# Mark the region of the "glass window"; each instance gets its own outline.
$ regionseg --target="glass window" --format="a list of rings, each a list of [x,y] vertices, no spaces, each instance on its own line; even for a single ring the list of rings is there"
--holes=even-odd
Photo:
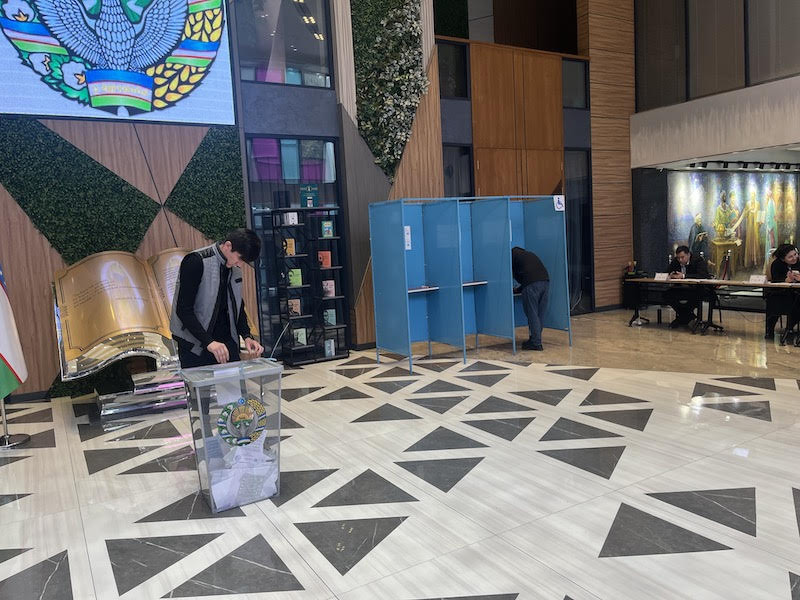
[[[238,0],[235,5],[240,69],[242,80],[320,87],[331,87],[328,47],[328,27],[324,0]]]
[[[469,98],[467,57],[467,46],[462,44],[437,43],[440,86],[440,96],[444,98]]]
[[[594,266],[593,261],[591,232],[593,227],[590,182],[590,162],[588,150],[569,150],[564,152],[565,193],[566,199],[566,225],[570,303],[571,313],[578,314],[591,311],[593,303],[592,274]]]
[[[564,59],[562,63],[563,108],[588,108],[587,95],[587,84],[586,69],[587,63],[583,61]]]
[[[443,150],[444,174],[444,191],[446,197],[469,197],[473,195],[472,171],[472,163],[471,148],[468,146],[452,146],[444,145]]]
[[[800,3],[796,0],[760,0],[748,3],[748,27],[750,82],[754,84],[800,73],[800,37],[797,32],[800,21]]]
[[[686,101],[686,23],[685,0],[636,0],[635,8],[636,30],[636,78],[637,110],[641,111]]]
[[[693,98],[744,87],[745,83],[744,66],[744,7],[743,0],[688,0],[689,64],[689,96]]]

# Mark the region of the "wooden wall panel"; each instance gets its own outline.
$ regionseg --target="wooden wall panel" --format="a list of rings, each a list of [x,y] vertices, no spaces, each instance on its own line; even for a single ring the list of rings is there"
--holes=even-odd
[[[633,255],[629,118],[635,107],[634,25],[633,0],[578,0],[579,43],[586,46],[580,49],[590,56],[590,81],[592,148],[592,178],[593,194],[595,306],[600,307],[616,305],[621,302],[621,279],[623,268]]]
[[[562,61],[561,57],[528,52],[523,53],[522,78],[524,89],[524,101],[521,111],[524,115],[524,140],[522,148],[539,149],[563,150]]]
[[[132,124],[83,120],[41,120],[40,122],[126,181],[134,186],[154,200],[158,201],[158,194]]]
[[[524,193],[528,195],[547,195],[563,193],[563,150],[526,150],[526,157],[526,188]]]
[[[596,51],[598,49],[621,53],[631,54],[635,46],[634,41],[634,24],[632,20],[619,19],[605,14],[592,13],[591,15],[587,15],[589,28],[591,29],[592,48]]]
[[[441,197],[444,193],[444,184],[441,123],[440,95],[437,52],[434,47],[427,73],[430,84],[417,109],[410,136],[395,174],[395,178],[390,193],[390,199],[409,197]]]
[[[625,146],[630,140],[630,125],[628,119],[616,119],[596,117],[591,119],[591,136],[592,144],[600,148],[620,148]]]
[[[512,49],[485,44],[473,43],[470,48],[471,85],[473,117],[473,143],[474,147],[493,148],[516,148],[516,136],[514,78],[514,53]]]
[[[514,149],[474,148],[476,196],[485,196],[515,194],[523,194],[522,181],[518,162],[518,151]]]
[[[591,100],[591,117],[593,121],[597,117],[622,119],[627,122],[635,109],[635,90],[633,86],[623,86],[592,82],[590,86]]]
[[[357,121],[355,71],[350,0],[333,0],[331,4],[333,47],[333,62],[335,77],[335,87],[338,101],[353,121]]]
[[[48,389],[58,374],[59,369],[54,320],[51,284],[54,272],[67,266],[59,254],[54,250],[47,239],[37,230],[29,218],[5,189],[0,185],[0,261],[2,265],[29,375],[28,379],[15,393],[28,393]]]
[[[161,203],[166,200],[208,131],[208,127],[199,126],[169,125],[137,123],[131,124],[143,147],[148,166],[152,173]]]

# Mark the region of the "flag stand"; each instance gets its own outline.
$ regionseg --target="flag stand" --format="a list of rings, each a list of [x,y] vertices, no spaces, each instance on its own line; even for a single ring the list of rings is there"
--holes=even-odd
[[[8,424],[5,407],[5,399],[0,396],[0,414],[2,415],[3,427],[3,435],[0,435],[0,448],[14,448],[30,441],[30,435],[26,434],[8,434]]]

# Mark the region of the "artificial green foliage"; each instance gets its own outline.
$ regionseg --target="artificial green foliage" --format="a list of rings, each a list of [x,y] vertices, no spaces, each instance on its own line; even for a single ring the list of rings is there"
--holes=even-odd
[[[436,35],[453,37],[469,39],[468,9],[467,0],[434,0],[434,31]]]
[[[422,54],[422,33],[420,21],[420,0],[351,0],[359,131],[376,158],[376,162],[391,179],[409,138],[417,107],[428,85]]]
[[[0,182],[67,263],[73,263],[93,253],[109,250],[135,251],[159,209],[156,202],[50,130],[34,120],[3,117],[0,121]]]
[[[222,239],[230,230],[245,226],[244,192],[238,128],[232,127],[211,127],[165,203],[168,208],[211,239]]]

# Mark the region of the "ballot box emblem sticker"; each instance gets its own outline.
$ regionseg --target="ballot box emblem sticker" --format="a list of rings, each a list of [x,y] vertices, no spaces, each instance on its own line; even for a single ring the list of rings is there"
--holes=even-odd
[[[245,446],[257,440],[266,427],[267,417],[265,407],[256,398],[239,398],[236,402],[232,402],[226,405],[221,412],[217,422],[218,431],[221,438],[231,446]]]

